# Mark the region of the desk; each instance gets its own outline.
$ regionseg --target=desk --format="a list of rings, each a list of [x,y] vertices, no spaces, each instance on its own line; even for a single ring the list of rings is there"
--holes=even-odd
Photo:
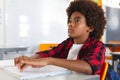
[[[79,73],[74,73],[70,74],[66,74],[57,76],[47,77],[38,78],[30,79],[28,80],[100,80],[100,79],[99,75],[87,75]],[[19,79],[14,78],[16,77],[10,76],[1,70],[0,71],[0,80],[21,80]]]
[[[117,73],[117,66],[120,61],[120,52],[113,52],[109,53],[112,55],[112,64],[113,68]]]
[[[120,44],[105,44],[105,46],[110,47],[112,47],[112,52],[116,51],[115,50],[115,47],[120,47]]]
[[[100,76],[99,75],[86,75],[86,74],[82,74],[82,73],[76,73],[76,72],[73,72],[71,74],[63,74],[63,75],[58,75],[58,76],[51,76],[51,77],[50,76],[47,76],[47,77],[41,77],[41,78],[39,77],[39,78],[29,79],[29,80],[100,80]],[[16,79],[16,77],[13,76],[11,76],[8,74],[2,68],[0,68],[0,80],[20,80],[20,79]],[[5,61],[4,59],[3,61],[0,61],[0,63],[3,63],[1,64],[2,65],[6,64],[6,62],[9,62],[10,63],[11,61],[8,61],[8,60]],[[12,63],[13,64],[13,63]],[[28,80],[28,79],[27,80]]]
[[[15,52],[15,50],[18,54],[19,51],[27,51],[27,48],[29,47],[0,47],[0,60],[4,59],[3,58],[3,53],[7,54],[7,52]]]

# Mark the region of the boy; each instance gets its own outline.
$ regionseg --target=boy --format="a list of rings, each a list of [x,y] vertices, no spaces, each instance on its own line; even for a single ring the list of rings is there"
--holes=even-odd
[[[14,59],[16,67],[17,65],[22,72],[26,67],[30,66],[35,67],[40,67],[48,65],[54,65],[62,67],[78,72],[80,72],[88,74],[99,74],[103,63],[104,62],[105,52],[105,45],[100,41],[99,41],[104,32],[106,21],[104,15],[104,13],[100,6],[99,6],[95,3],[89,0],[76,0],[72,2],[71,2],[69,6],[66,11],[67,11],[68,19],[68,34],[69,38],[68,38],[61,43],[56,47],[55,47],[50,50],[45,51],[41,52],[37,52],[34,56],[30,57],[25,56],[21,56]]]

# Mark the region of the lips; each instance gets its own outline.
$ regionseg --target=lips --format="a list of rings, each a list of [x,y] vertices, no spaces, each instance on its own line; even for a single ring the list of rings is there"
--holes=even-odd
[[[68,29],[68,33],[73,33],[75,31],[72,29]]]

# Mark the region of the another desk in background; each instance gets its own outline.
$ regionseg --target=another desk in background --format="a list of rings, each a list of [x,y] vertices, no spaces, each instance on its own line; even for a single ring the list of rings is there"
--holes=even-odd
[[[28,80],[100,80],[100,76],[98,75],[90,75],[79,73],[73,72],[70,74],[62,74],[64,75],[60,74],[62,75],[51,76],[43,77],[39,77],[31,79],[27,79]],[[16,76],[12,76],[9,74],[5,72],[7,71],[4,71],[4,68],[3,70],[1,66],[0,71],[0,80],[21,80],[15,77]],[[1,62],[0,60],[0,64],[4,65],[2,66],[6,65],[7,61],[9,64],[7,65],[12,64],[13,64],[13,61],[7,60],[2,60]],[[11,62],[12,62],[12,63],[11,64]],[[26,80],[26,79],[25,79],[25,80]]]
[[[112,52],[116,51],[115,50],[115,48],[120,47],[120,44],[105,44],[106,47],[111,48]]]
[[[112,64],[113,68],[117,73],[117,67],[119,63],[120,65],[120,52],[112,52],[110,53],[112,56]]]
[[[7,52],[17,52],[18,53],[20,51],[27,51],[28,47],[0,47],[0,60],[4,59],[3,58],[3,53],[7,54]]]
[[[112,44],[109,43],[104,45],[108,48],[109,48],[110,51],[109,52],[108,54],[110,55],[108,56],[109,55],[105,56],[105,59],[108,60],[112,60],[113,57],[112,57],[109,53],[112,52],[116,52],[120,51],[120,44],[114,44],[110,43]]]

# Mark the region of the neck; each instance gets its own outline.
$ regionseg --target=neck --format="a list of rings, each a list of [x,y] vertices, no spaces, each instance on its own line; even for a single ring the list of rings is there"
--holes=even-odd
[[[84,44],[88,38],[88,37],[84,38],[74,38],[74,43],[77,44]]]

